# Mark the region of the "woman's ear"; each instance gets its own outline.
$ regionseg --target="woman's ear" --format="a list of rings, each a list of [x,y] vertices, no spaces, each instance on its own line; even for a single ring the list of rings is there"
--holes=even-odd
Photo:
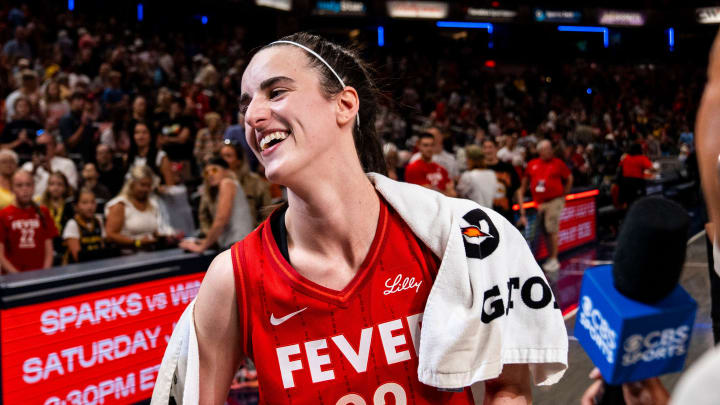
[[[359,105],[360,103],[357,91],[352,86],[346,86],[338,95],[336,99],[338,108],[337,119],[338,126],[343,126],[349,123],[355,124],[356,117],[359,112]]]

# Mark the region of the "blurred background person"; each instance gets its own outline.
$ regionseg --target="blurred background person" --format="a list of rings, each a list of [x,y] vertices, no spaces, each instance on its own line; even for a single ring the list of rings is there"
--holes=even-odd
[[[219,154],[220,149],[223,145],[225,128],[221,118],[219,114],[214,112],[205,113],[204,119],[205,127],[200,130],[197,135],[193,152],[196,159],[200,164],[204,164],[211,158]]]
[[[621,158],[619,165],[620,174],[619,187],[619,196],[621,204],[628,209],[632,203],[637,199],[645,195],[646,180],[654,171],[652,162],[644,155],[641,144],[637,143],[633,143],[630,147],[628,154]]]
[[[112,151],[107,145],[101,144],[96,147],[95,161],[97,165],[96,168],[98,172],[98,183],[102,184],[107,187],[112,196],[117,195],[121,189],[124,183],[124,179],[126,170],[122,166],[123,163],[121,159],[118,159],[113,156]]]
[[[47,208],[39,206],[33,202],[34,186],[33,177],[28,171],[18,170],[12,178],[12,190],[15,195],[15,202],[0,211],[0,262],[4,274],[32,270],[49,268],[53,261],[53,239],[58,236],[58,232]]]
[[[67,249],[63,262],[63,264],[84,262],[106,258],[111,256],[105,244],[105,230],[101,214],[96,213],[97,206],[96,197],[92,189],[83,187],[77,194],[74,208],[75,214],[66,224],[62,234],[62,238]]]
[[[203,173],[203,193],[201,199],[199,212],[200,226],[204,238],[197,240],[183,240],[179,246],[192,252],[202,252],[216,245],[222,250],[229,248],[232,244],[242,239],[252,231],[254,227],[255,219],[251,216],[249,206],[243,190],[225,160],[219,157],[213,157],[205,166]]]
[[[43,94],[43,97],[40,101],[40,113],[45,119],[45,129],[50,132],[53,133],[58,130],[60,121],[63,117],[69,114],[71,110],[70,105],[67,100],[62,98],[59,82],[52,80],[46,84]]]
[[[30,103],[26,97],[18,97],[15,102],[15,113],[13,119],[5,125],[0,136],[0,147],[4,149],[10,149],[27,159],[31,156],[33,143],[36,137],[44,132],[41,124],[30,115]]]
[[[482,140],[482,145],[485,168],[494,172],[497,180],[497,187],[496,196],[492,207],[512,223],[516,222],[512,208],[513,201],[518,200],[517,193],[520,186],[520,179],[517,172],[511,164],[498,159],[497,154],[498,150],[496,141],[493,138],[487,137]]]
[[[419,151],[420,157],[413,162],[409,163],[405,171],[405,177],[407,182],[420,185],[437,191],[452,197],[456,196],[456,193],[453,181],[449,176],[447,170],[438,164],[432,161],[433,155],[435,148],[436,138],[433,133],[426,132],[419,135],[417,143]]]
[[[135,165],[128,172],[129,177],[119,195],[108,202],[105,207],[106,227],[107,240],[123,248],[126,254],[128,249],[135,250],[156,248],[163,244],[171,245],[175,237],[175,232],[164,219],[156,202],[152,195],[154,188],[154,173],[147,165]],[[169,239],[169,243],[160,240],[161,235],[165,239]]]
[[[498,189],[496,176],[493,171],[485,168],[484,155],[482,148],[476,145],[469,145],[466,149],[467,170],[460,177],[457,187],[459,197],[467,198],[476,202],[480,205],[484,207],[492,208],[495,197]]]
[[[160,150],[156,147],[148,125],[147,124],[138,122],[133,129],[133,140],[128,157],[126,178],[130,176],[130,172],[136,167],[141,166],[146,166],[152,171],[158,184],[172,185],[175,183],[172,173],[171,162],[164,150]]]
[[[259,175],[251,171],[248,164],[244,149],[240,144],[231,142],[227,139],[220,150],[220,155],[228,164],[229,170],[233,172],[240,183],[247,199],[251,215],[253,219],[253,228],[258,225],[267,217],[267,211],[272,203],[269,183]]]
[[[49,178],[52,172],[61,172],[67,180],[69,185],[73,190],[77,190],[78,178],[77,170],[73,161],[67,158],[56,155],[57,145],[53,136],[45,133],[36,138],[31,161],[25,163],[21,168],[33,174],[34,178],[36,196],[42,195],[45,191],[47,187]]]
[[[161,129],[158,138],[158,146],[166,153],[168,158],[171,162],[184,164],[184,172],[182,177],[183,181],[189,180],[192,175],[193,148],[194,144],[193,132],[194,126],[192,118],[185,113],[186,102],[183,98],[177,97],[172,100],[169,113],[166,119],[159,124]]]
[[[4,208],[14,202],[14,195],[12,191],[12,178],[18,166],[18,157],[16,153],[10,150],[0,150],[0,209]]]
[[[540,156],[529,162],[527,171],[522,180],[518,195],[520,210],[520,222],[521,226],[527,226],[527,219],[523,205],[525,189],[530,189],[533,201],[537,204],[538,220],[543,225],[543,230],[547,237],[548,257],[542,268],[548,272],[554,272],[559,270],[560,266],[558,259],[558,238],[560,217],[565,203],[565,196],[571,189],[573,182],[573,177],[567,165],[561,160],[555,157],[551,142],[547,140],[543,140],[538,143],[537,149]]]
[[[72,200],[72,191],[65,176],[60,172],[52,172],[48,180],[48,185],[44,193],[34,199],[39,205],[47,208],[58,232],[58,236],[53,240],[55,256],[54,264],[59,264],[61,259],[65,252],[61,237],[64,227],[68,220],[74,216],[74,208]]]
[[[59,132],[68,153],[76,155],[83,161],[89,161],[92,155],[96,142],[95,135],[96,131],[90,111],[88,111],[87,98],[86,94],[79,92],[74,92],[70,99],[70,112],[61,118],[59,124]]]

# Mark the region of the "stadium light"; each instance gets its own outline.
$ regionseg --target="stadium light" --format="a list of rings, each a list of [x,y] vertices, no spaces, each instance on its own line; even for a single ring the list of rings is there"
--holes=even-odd
[[[143,21],[144,15],[143,5],[142,3],[138,3],[137,8],[137,20],[139,21]]]
[[[384,27],[382,26],[378,26],[377,29],[377,42],[379,47],[384,47],[385,43],[384,34]]]
[[[492,35],[494,27],[492,23],[474,22],[452,21],[436,21],[436,26],[440,28],[455,28],[478,29],[486,29],[490,35],[491,33]]]
[[[672,51],[674,50],[675,42],[675,33],[674,28],[670,28],[667,30],[668,36],[668,44],[671,52]]]
[[[208,17],[203,15],[201,18],[201,22],[204,26],[205,25],[208,23]]]
[[[604,47],[607,48],[609,47],[609,31],[607,27],[589,26],[573,26],[561,25],[557,27],[558,31],[565,32],[588,32],[595,33],[593,32],[603,33],[603,39]]]
[[[70,11],[74,11],[75,5],[75,1],[73,0],[68,0],[68,10]]]

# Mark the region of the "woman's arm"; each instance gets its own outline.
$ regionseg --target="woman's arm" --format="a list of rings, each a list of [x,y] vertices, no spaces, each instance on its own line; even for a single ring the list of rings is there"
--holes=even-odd
[[[172,170],[170,161],[167,156],[163,156],[162,160],[159,168],[166,185],[173,186],[174,182],[172,174]]]
[[[496,379],[485,381],[485,398],[483,403],[489,405],[528,405],[532,403],[532,392],[530,386],[530,372],[527,364],[505,364],[501,374]]]
[[[229,179],[225,179],[220,183],[217,199],[217,207],[212,224],[200,246],[201,246],[202,250],[206,250],[216,242],[229,222],[231,217],[234,199],[238,187],[235,182]]]
[[[2,265],[3,273],[17,273],[19,272],[15,266],[8,260],[5,254],[5,250],[4,245],[3,243],[0,243],[0,265]]]
[[[199,403],[203,405],[220,405],[225,403],[233,377],[238,367],[242,355],[240,345],[242,337],[236,302],[236,295],[231,254],[229,249],[214,258],[202,282],[196,301],[194,309],[194,320],[198,342],[199,356]]]
[[[125,236],[120,233],[124,224],[124,203],[120,202],[110,207],[107,217],[106,228],[107,239],[112,242],[123,245],[133,245],[135,241],[129,237]]]
[[[45,240],[45,247],[43,269],[46,269],[51,267],[52,266],[53,258],[54,254],[53,241],[50,237]]]
[[[75,262],[78,262],[79,253],[81,249],[80,239],[76,238],[66,238],[65,241],[67,245],[69,253],[70,253],[72,257]]]

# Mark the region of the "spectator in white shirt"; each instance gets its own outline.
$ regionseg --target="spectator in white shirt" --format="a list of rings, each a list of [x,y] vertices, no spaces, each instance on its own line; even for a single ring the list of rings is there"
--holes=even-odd
[[[64,174],[73,190],[77,190],[78,178],[77,170],[73,161],[67,158],[55,156],[56,142],[54,138],[48,134],[43,134],[37,137],[32,157],[32,161],[25,163],[21,168],[33,174],[35,186],[35,196],[41,196],[47,187],[48,180],[51,172],[58,171]]]
[[[476,145],[469,145],[466,149],[466,153],[468,170],[461,175],[457,187],[458,192],[461,197],[470,199],[485,207],[492,208],[495,195],[498,189],[497,179],[494,171],[485,168],[483,148]]]

